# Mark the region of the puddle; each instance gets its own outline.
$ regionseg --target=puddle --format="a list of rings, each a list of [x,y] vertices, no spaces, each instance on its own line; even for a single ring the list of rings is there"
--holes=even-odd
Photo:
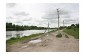
[[[35,39],[37,40],[32,40],[28,42],[30,43],[38,43],[43,41],[40,39]]]

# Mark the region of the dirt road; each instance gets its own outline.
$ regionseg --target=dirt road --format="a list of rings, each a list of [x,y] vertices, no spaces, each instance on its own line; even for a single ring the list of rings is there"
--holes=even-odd
[[[7,46],[7,50],[11,52],[78,52],[79,50],[79,39],[75,39],[71,36],[67,34],[62,31],[61,30],[62,37],[60,38],[56,37],[57,32],[50,32],[52,33],[48,34],[48,36],[46,35],[42,35],[44,36],[40,38],[42,41],[38,43],[31,43],[27,42],[25,43],[19,42],[10,46]],[[65,36],[66,35],[70,38],[66,38]]]

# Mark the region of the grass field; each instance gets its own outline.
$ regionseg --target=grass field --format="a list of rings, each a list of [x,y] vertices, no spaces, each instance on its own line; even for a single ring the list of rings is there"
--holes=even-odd
[[[79,29],[77,28],[73,29],[65,29],[64,32],[68,33],[70,35],[74,36],[75,39],[79,39]]]

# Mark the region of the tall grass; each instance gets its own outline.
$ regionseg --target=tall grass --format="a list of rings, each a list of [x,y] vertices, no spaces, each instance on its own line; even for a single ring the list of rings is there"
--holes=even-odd
[[[74,36],[75,39],[79,39],[79,29],[77,28],[73,29],[65,29],[64,32],[68,33],[70,35]]]

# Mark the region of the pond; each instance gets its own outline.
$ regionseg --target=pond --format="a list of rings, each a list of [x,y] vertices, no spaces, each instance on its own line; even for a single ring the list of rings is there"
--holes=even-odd
[[[49,31],[43,30],[26,30],[22,31],[6,31],[6,40],[10,39],[12,37],[17,37],[28,36],[34,34],[40,33],[44,33],[46,31],[47,32]],[[53,30],[48,30],[51,31]]]

